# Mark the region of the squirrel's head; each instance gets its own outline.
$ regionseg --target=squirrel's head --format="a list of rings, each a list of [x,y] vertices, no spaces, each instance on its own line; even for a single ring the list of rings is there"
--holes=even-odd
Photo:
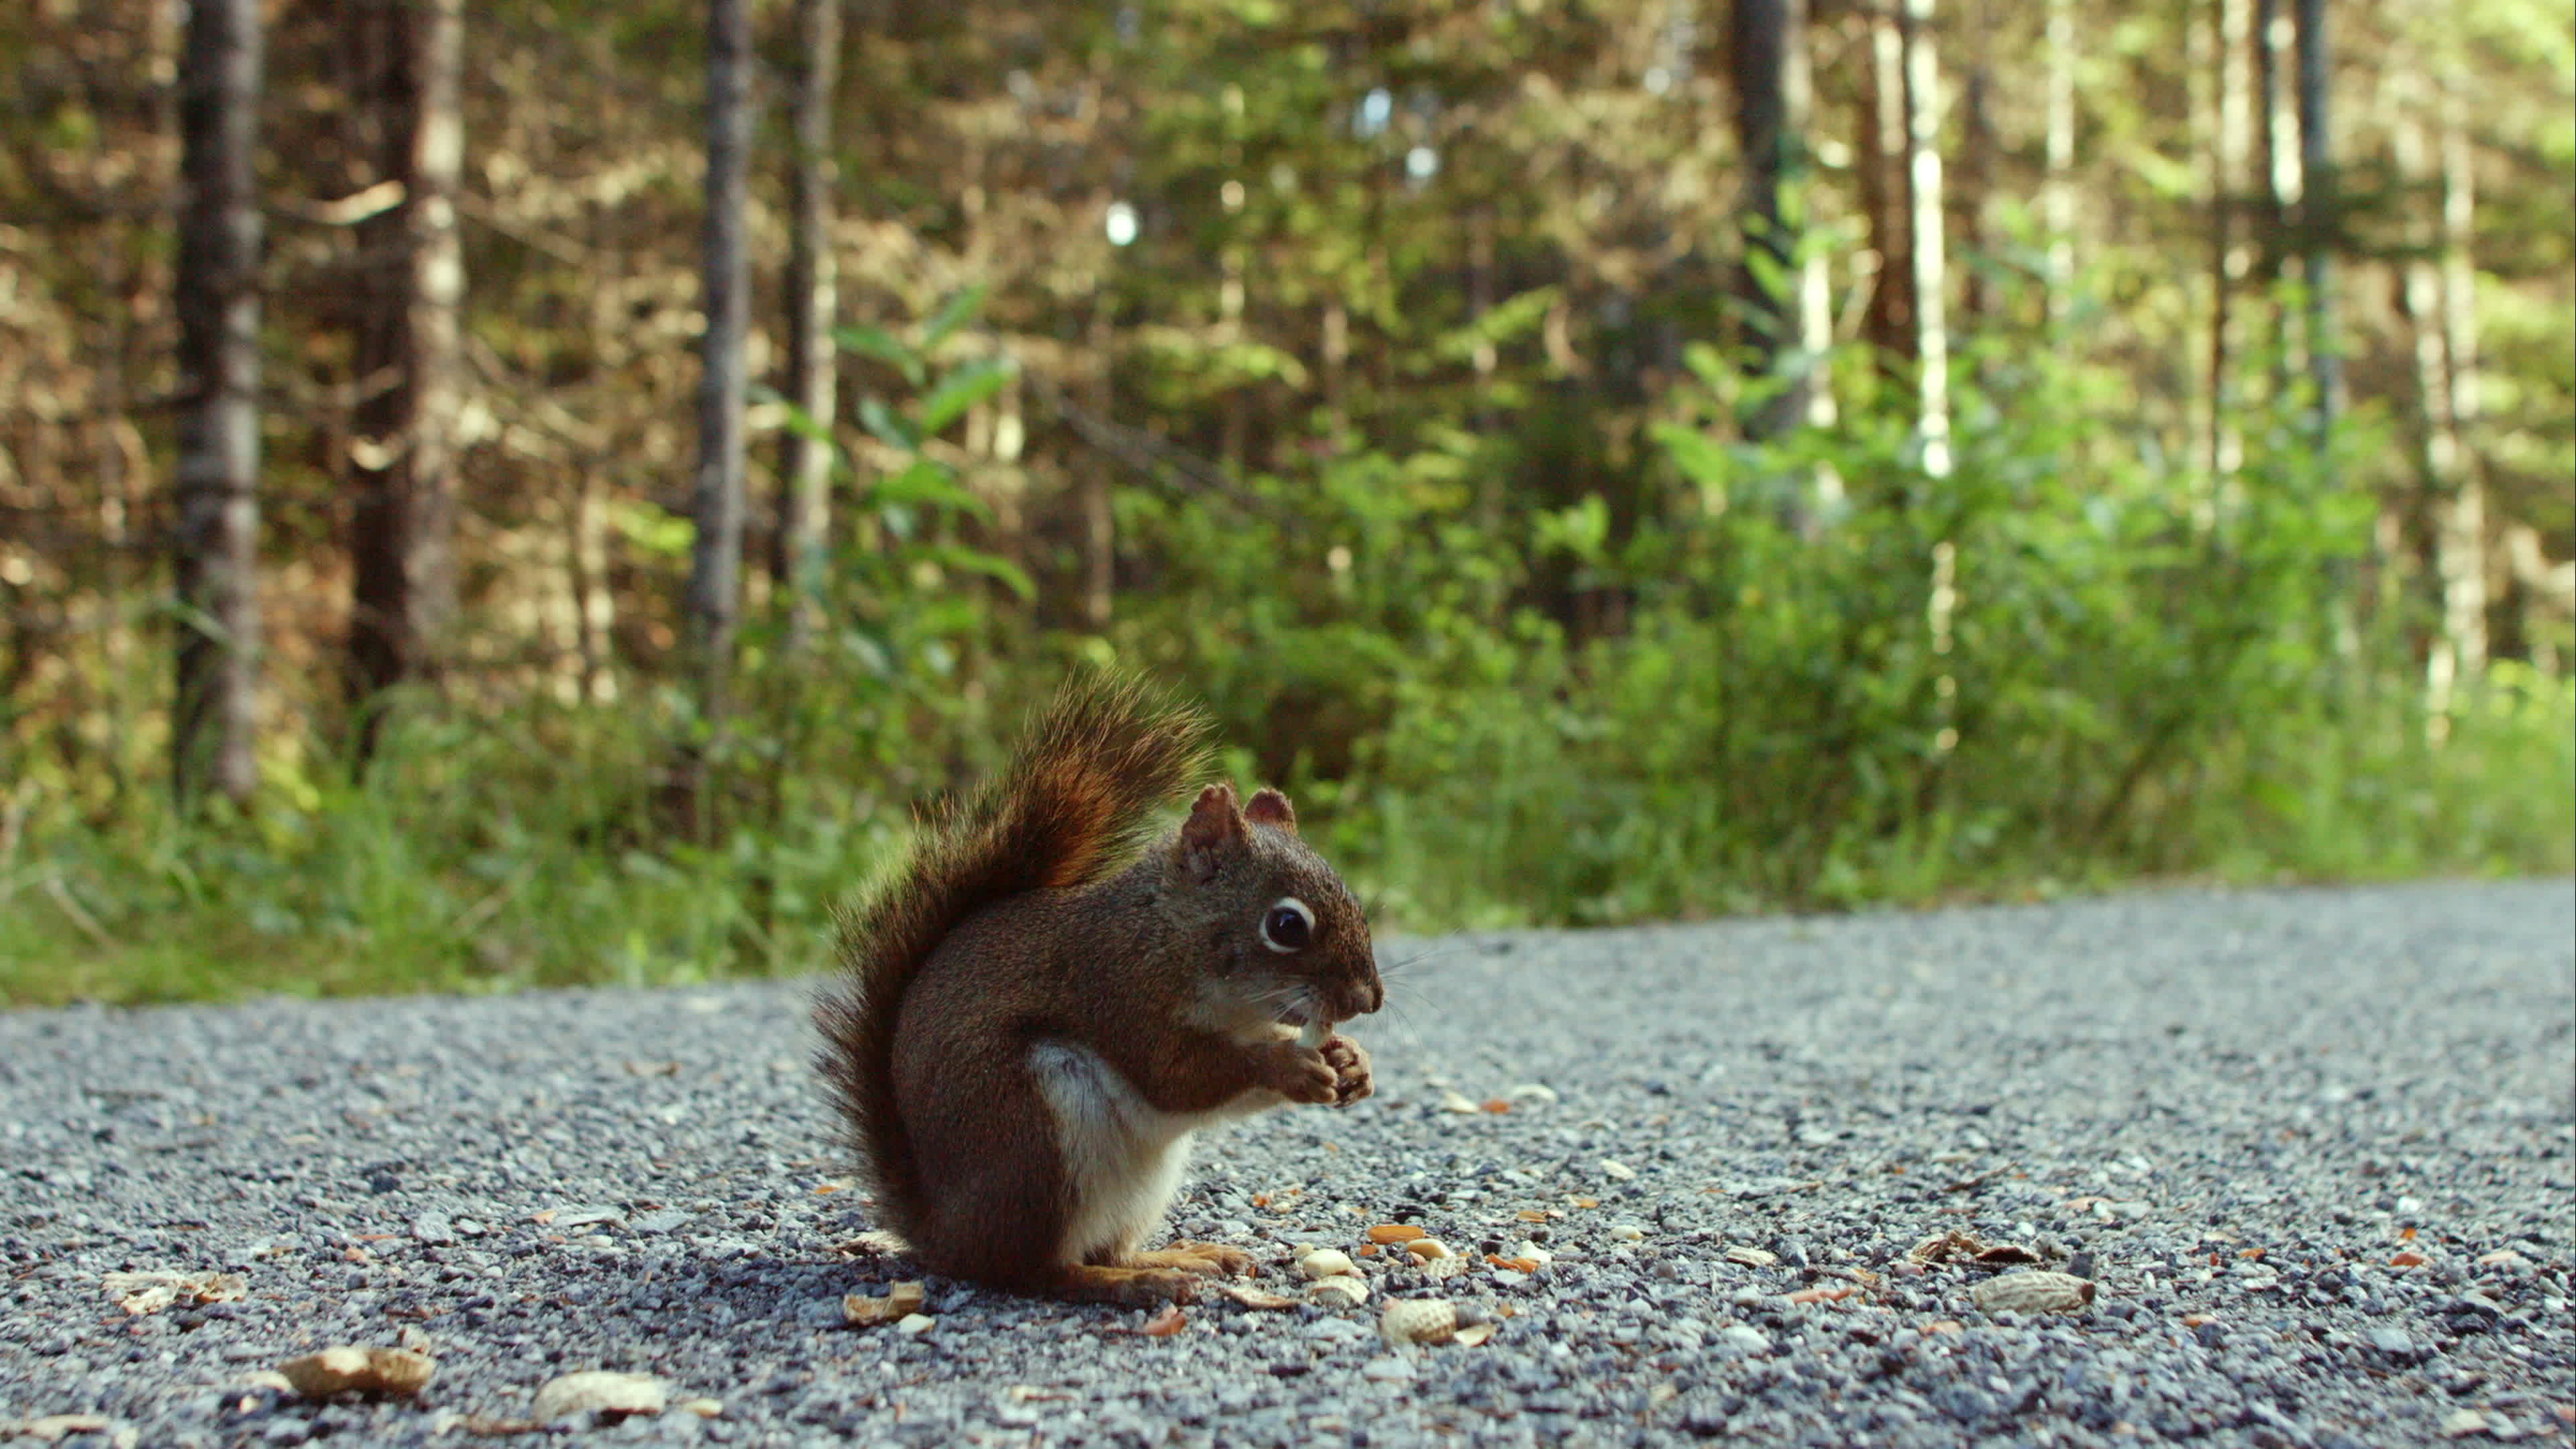
[[[1193,931],[1206,933],[1216,971],[1209,985],[1228,999],[1210,1003],[1223,1014],[1301,1025],[1317,1018],[1334,1023],[1377,1010],[1385,998],[1367,925],[1359,905],[1334,870],[1298,837],[1293,809],[1283,793],[1261,788],[1239,807],[1230,785],[1205,786],[1174,842],[1168,864],[1170,899]]]

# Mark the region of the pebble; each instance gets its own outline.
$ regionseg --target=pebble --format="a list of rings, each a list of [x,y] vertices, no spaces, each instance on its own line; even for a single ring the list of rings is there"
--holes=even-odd
[[[1773,1345],[1770,1338],[1759,1330],[1747,1325],[1736,1324],[1719,1329],[1715,1337],[1717,1344],[1723,1348],[1739,1354],[1758,1355],[1770,1353]]]

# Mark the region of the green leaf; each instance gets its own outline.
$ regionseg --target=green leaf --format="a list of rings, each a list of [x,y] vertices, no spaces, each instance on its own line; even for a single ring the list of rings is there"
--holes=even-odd
[[[952,508],[989,522],[992,517],[989,505],[955,482],[952,470],[935,460],[920,457],[898,472],[882,478],[869,490],[868,501],[876,505],[934,506]]]
[[[921,387],[925,374],[924,364],[916,352],[894,335],[878,327],[859,325],[839,329],[833,334],[839,346],[848,351],[875,358],[895,366],[913,387]]]
[[[923,556],[945,568],[961,572],[979,574],[995,579],[1024,601],[1035,598],[1034,582],[1014,564],[998,555],[956,544],[929,545],[921,551]]]
[[[908,452],[919,449],[921,438],[910,423],[887,407],[883,400],[871,395],[860,400],[858,411],[860,423],[874,436],[889,446]]]
[[[927,352],[968,323],[979,313],[988,291],[984,284],[979,283],[970,286],[951,296],[938,312],[924,325],[922,350]]]
[[[755,400],[773,403],[780,409],[783,427],[793,434],[829,448],[835,446],[831,429],[803,409],[778,397],[772,392],[768,398]]]
[[[950,371],[920,403],[920,430],[924,437],[940,433],[973,406],[994,396],[1014,374],[1017,366],[1007,356],[967,363]]]

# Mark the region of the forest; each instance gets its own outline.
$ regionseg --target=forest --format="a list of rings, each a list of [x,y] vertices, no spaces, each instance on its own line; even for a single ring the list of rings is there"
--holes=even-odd
[[[829,958],[832,910],[901,848],[915,811],[978,778],[1067,670],[1108,663],[1206,702],[1240,781],[1280,784],[1387,933],[2012,899],[2169,881],[2273,882],[2576,869],[2576,8],[2564,0],[2029,0],[1186,0],[918,6],[885,1],[29,0],[0,22],[0,1003],[673,981],[814,969]]]

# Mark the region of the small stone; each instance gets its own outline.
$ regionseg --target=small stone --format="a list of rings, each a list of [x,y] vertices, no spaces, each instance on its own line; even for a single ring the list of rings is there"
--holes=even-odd
[[[1759,1330],[1748,1325],[1737,1324],[1720,1329],[1714,1336],[1715,1345],[1737,1354],[1752,1356],[1767,1354],[1772,1348],[1771,1340]]]
[[[935,1324],[935,1320],[926,1314],[913,1313],[897,1321],[894,1326],[897,1332],[907,1335],[917,1336],[931,1329]]]
[[[1641,1225],[1628,1222],[1614,1224],[1609,1230],[1609,1235],[1616,1240],[1626,1242],[1640,1242],[1646,1237],[1646,1231]]]
[[[2388,1325],[2378,1325],[2369,1329],[2366,1334],[2367,1341],[2381,1352],[2393,1355],[2411,1354],[2415,1347],[2411,1339],[2403,1329]]]
[[[413,1218],[411,1233],[417,1241],[433,1246],[449,1245],[455,1242],[456,1236],[450,1220],[446,1214],[428,1210]]]
[[[2489,1428],[2485,1416],[2475,1409],[2460,1409],[2449,1414],[2442,1420],[2441,1431],[2448,1438],[2462,1438],[2483,1433]]]
[[[1637,1175],[1634,1169],[1615,1159],[1604,1158],[1599,1161],[1598,1168],[1603,1175],[1618,1181],[1634,1180]]]
[[[1442,1089],[1439,1098],[1440,1109],[1444,1112],[1462,1115],[1480,1115],[1483,1109],[1477,1102],[1451,1089]]]
[[[652,1375],[607,1371],[583,1371],[557,1377],[540,1388],[531,1411],[532,1420],[541,1425],[552,1425],[596,1415],[618,1420],[635,1415],[657,1415],[666,1408],[668,1383]]]
[[[1742,1266],[1759,1268],[1774,1266],[1778,1261],[1777,1255],[1767,1250],[1748,1246],[1734,1246],[1726,1249],[1724,1256],[1726,1261]]]
[[[1403,1358],[1393,1355],[1387,1355],[1369,1360],[1361,1369],[1362,1376],[1374,1382],[1390,1384],[1408,1383],[1417,1376],[1412,1365]]]

